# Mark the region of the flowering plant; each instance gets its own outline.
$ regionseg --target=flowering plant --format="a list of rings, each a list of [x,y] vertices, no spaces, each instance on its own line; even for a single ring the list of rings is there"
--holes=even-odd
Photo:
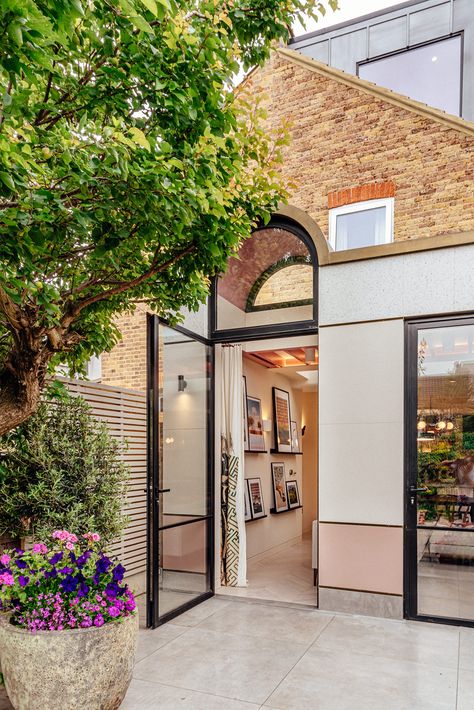
[[[99,549],[100,536],[96,533],[86,533],[81,540],[75,535],[65,530],[57,530],[52,534],[53,542],[50,547],[43,543],[36,543],[30,551],[15,550],[6,552],[0,556],[0,611],[11,611],[11,623],[33,631],[49,631],[78,628],[99,627],[106,623],[131,615],[136,607],[134,596],[123,580],[125,569],[120,563],[116,564]]]

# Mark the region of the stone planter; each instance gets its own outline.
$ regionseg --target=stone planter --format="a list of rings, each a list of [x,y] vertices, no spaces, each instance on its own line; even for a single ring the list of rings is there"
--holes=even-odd
[[[138,635],[138,613],[119,621],[95,628],[33,633],[10,624],[7,615],[0,615],[0,664],[10,702],[16,710],[116,710],[120,706],[131,680]]]

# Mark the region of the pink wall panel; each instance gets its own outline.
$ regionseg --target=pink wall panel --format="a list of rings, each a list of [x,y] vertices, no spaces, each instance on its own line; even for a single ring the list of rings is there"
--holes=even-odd
[[[391,527],[320,523],[319,528],[319,582],[321,586],[401,595],[403,591],[403,528]]]

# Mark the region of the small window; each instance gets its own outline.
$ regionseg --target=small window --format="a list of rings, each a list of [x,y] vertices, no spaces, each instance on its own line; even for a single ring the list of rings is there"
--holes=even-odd
[[[330,210],[329,221],[330,243],[335,251],[379,245],[393,241],[393,218],[394,198],[371,200],[343,206]]]

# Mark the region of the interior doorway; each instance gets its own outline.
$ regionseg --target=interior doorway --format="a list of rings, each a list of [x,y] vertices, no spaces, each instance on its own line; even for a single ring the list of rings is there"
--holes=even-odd
[[[247,586],[220,587],[219,593],[252,599],[317,606],[317,522],[318,410],[318,356],[317,335],[248,341],[242,345],[244,432],[245,519],[247,568]]]

